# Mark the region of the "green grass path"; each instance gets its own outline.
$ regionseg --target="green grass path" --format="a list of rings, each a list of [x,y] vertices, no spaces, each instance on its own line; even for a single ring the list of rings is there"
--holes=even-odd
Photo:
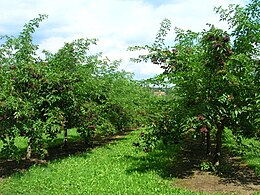
[[[137,138],[140,131],[135,131],[121,140],[106,145],[81,154],[75,155],[62,160],[58,160],[51,162],[46,165],[34,166],[24,173],[18,173],[9,178],[0,181],[0,194],[7,195],[24,194],[29,195],[33,194],[37,195],[66,194],[91,194],[95,195],[106,194],[120,195],[127,194],[138,194],[142,195],[147,194],[183,194],[187,195],[192,194],[200,194],[187,191],[183,189],[177,189],[172,186],[174,179],[169,176],[169,169],[176,153],[179,149],[178,147],[165,149],[158,149],[150,153],[145,153],[134,148],[132,144]]]

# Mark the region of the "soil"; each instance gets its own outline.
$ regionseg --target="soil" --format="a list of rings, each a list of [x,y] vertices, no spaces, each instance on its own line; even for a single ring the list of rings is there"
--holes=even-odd
[[[228,194],[245,195],[249,195],[253,194],[257,192],[260,194],[260,178],[243,162],[242,158],[233,156],[225,150],[222,151],[224,155],[222,162],[225,169],[221,173],[202,171],[200,166],[202,162],[208,162],[213,158],[209,155],[206,155],[206,149],[198,140],[186,139],[184,142],[181,154],[179,154],[175,162],[171,171],[173,176],[177,178],[173,183],[174,187],[185,188],[195,192],[204,192],[210,194],[219,193]]]
[[[259,185],[256,185],[252,183],[251,184],[247,184],[229,183],[219,177],[208,172],[206,172],[194,171],[192,177],[188,178],[182,179],[177,180],[174,185],[177,187],[185,188],[195,192],[205,192],[209,194],[219,193],[228,194],[234,194],[239,195],[237,194],[246,195],[250,195],[256,192],[260,192]]]

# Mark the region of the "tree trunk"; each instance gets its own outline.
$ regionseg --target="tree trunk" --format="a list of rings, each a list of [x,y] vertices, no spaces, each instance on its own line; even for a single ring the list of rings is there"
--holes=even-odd
[[[84,138],[85,144],[86,146],[90,146],[90,131],[91,131],[89,127],[86,133],[85,131]]]
[[[29,137],[28,139],[28,143],[27,150],[26,159],[31,159],[32,149],[32,137]]]
[[[208,156],[210,153],[210,147],[211,143],[210,138],[210,133],[209,130],[206,134],[207,148],[207,152],[206,150]]]
[[[63,127],[64,131],[64,137],[63,146],[66,150],[67,146],[68,136],[68,132],[66,128]]]
[[[222,154],[221,156],[222,140],[222,136],[224,128],[224,123],[222,120],[220,124],[219,122],[217,125],[216,142],[216,147],[214,159],[214,163],[217,167],[218,166],[221,164],[221,158]]]

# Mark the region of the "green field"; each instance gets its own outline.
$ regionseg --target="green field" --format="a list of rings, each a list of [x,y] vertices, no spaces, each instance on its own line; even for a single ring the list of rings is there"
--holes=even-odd
[[[165,147],[161,147],[148,153],[143,152],[141,148],[134,147],[133,143],[138,141],[140,130],[137,130],[124,137],[119,137],[117,141],[107,143],[93,149],[61,159],[57,159],[42,165],[35,165],[25,171],[16,173],[3,179],[0,183],[0,194],[6,195],[21,194],[204,194],[187,191],[189,190],[175,188],[173,184],[175,179],[170,172],[172,166],[181,149],[180,144]],[[248,152],[244,157],[250,166],[258,172],[259,168],[259,160],[258,156]],[[17,145],[26,148],[25,140],[17,140]],[[73,139],[76,135],[76,131],[70,131],[69,138]],[[250,143],[259,144],[259,143],[248,139],[243,141],[250,145]],[[233,140],[225,140],[231,145]],[[58,142],[62,141],[61,136],[60,138]]]
[[[0,194],[8,195],[9,194],[62,194],[197,194],[182,189],[178,189],[171,187],[174,180],[168,175],[169,167],[180,147],[159,149],[147,154],[131,145],[138,138],[139,131],[135,131],[120,141],[115,142],[99,147],[87,152],[72,156],[62,160],[56,160],[45,165],[31,167],[28,171],[21,173],[17,173],[9,178],[7,178],[0,182]]]

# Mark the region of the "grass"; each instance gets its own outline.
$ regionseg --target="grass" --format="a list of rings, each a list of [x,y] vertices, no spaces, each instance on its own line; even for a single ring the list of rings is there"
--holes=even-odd
[[[260,175],[260,141],[258,141],[254,139],[250,138],[252,139],[246,139],[242,140],[242,144],[244,144],[244,146],[247,146],[247,150],[245,150],[245,155],[243,156],[246,162],[255,172],[259,177]]]
[[[204,194],[200,193],[191,192],[187,190],[174,187],[174,178],[171,173],[172,167],[177,155],[181,149],[180,145],[173,145],[166,148],[162,146],[152,152],[146,153],[132,146],[133,142],[136,142],[140,131],[134,131],[126,137],[122,137],[120,141],[113,142],[84,152],[61,159],[57,159],[44,165],[35,165],[28,170],[16,173],[0,181],[0,194],[6,195],[25,194],[31,195],[36,194],[100,194],[177,194]],[[247,139],[242,138],[243,150],[245,145],[249,147],[244,156],[249,165],[257,171],[259,168],[259,152],[257,156],[254,149],[259,147],[259,142],[255,140]],[[231,136],[226,136],[225,143],[237,150],[239,149]],[[71,130],[68,135],[72,139],[76,139],[77,133]],[[25,147],[27,141],[23,140],[17,140],[20,141],[19,146]],[[59,137],[56,142],[61,142],[63,137]]]
[[[178,189],[173,187],[174,178],[171,177],[170,170],[171,163],[174,159],[176,153],[180,150],[180,146],[174,146],[167,148],[161,148],[149,153],[145,153],[133,147],[132,144],[137,138],[139,131],[135,131],[120,141],[114,142],[77,155],[71,156],[62,160],[57,160],[50,162],[46,165],[36,166],[31,167],[29,170],[22,173],[17,173],[8,178],[3,179],[0,183],[0,194],[6,195],[25,194],[31,195],[36,194],[46,195],[55,194],[121,194],[177,194],[203,194],[201,193],[195,193],[182,189]]]
[[[224,145],[234,154],[240,156],[242,156],[244,161],[254,170],[256,174],[260,176],[260,141],[253,138],[245,138],[240,136],[240,137],[236,138],[229,129],[225,129],[224,141]],[[237,141],[238,139],[239,138],[239,141]]]
[[[23,155],[24,157],[26,154],[27,144],[27,140],[29,139],[22,137],[16,137],[15,140],[15,145]],[[56,138],[52,141],[47,141],[48,139],[46,135],[45,138],[49,145],[49,147],[54,146],[61,145],[59,144],[63,143],[63,137],[64,139],[63,133],[59,133],[61,134],[57,134],[57,138]],[[68,132],[68,141],[72,141],[81,139],[80,134],[76,132],[78,131],[75,129],[69,129]],[[0,152],[3,147],[3,143],[0,139]],[[0,159],[1,157],[3,158],[0,153]]]

